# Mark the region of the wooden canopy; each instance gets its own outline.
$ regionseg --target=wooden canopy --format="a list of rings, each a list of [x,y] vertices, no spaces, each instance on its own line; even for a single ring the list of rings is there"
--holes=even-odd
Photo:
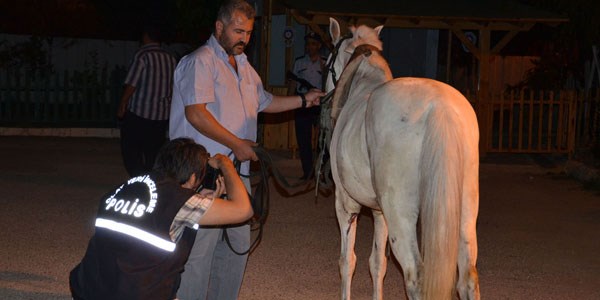
[[[445,29],[451,32],[470,50],[480,63],[480,87],[482,91],[487,91],[489,74],[489,56],[498,54],[518,32],[529,30],[536,24],[556,25],[569,20],[564,17],[521,4],[515,1],[501,0],[456,0],[452,1],[442,0],[399,1],[395,0],[335,1],[310,0],[281,0],[280,3],[287,8],[291,14],[299,23],[308,25],[314,31],[319,33],[327,41],[330,36],[322,31],[320,25],[329,25],[329,17],[334,17],[339,21],[351,24],[384,25],[384,27],[432,29]],[[474,44],[465,34],[465,30],[479,30],[479,45]],[[503,37],[495,45],[491,45],[491,31],[505,32]]]
[[[447,1],[435,0],[407,1],[385,0],[347,1],[297,0],[281,0],[277,1],[288,9],[289,13],[296,19],[298,23],[310,26],[312,30],[321,34],[324,40],[328,40],[329,36],[321,30],[320,25],[329,25],[329,17],[333,17],[347,25],[352,24],[383,25],[387,27],[431,29],[444,29],[449,30],[481,61],[484,56],[497,54],[518,32],[530,30],[535,24],[555,25],[569,21],[565,17],[524,5],[515,1],[499,0],[461,0]],[[478,30],[480,34],[480,45],[473,44],[464,34],[464,30]],[[506,31],[504,36],[496,45],[490,45],[490,35],[492,31]]]
[[[330,16],[336,18],[344,28],[351,24],[384,25],[384,27],[431,29],[442,29],[447,30],[456,36],[473,54],[479,62],[479,91],[478,112],[486,111],[482,108],[489,96],[489,67],[490,56],[497,55],[508,42],[520,32],[529,30],[536,24],[556,25],[569,21],[566,17],[525,5],[513,0],[403,0],[364,0],[360,1],[346,0],[266,0],[265,4],[269,9],[269,15],[273,12],[272,7],[279,5],[299,23],[307,25],[314,31],[320,34],[325,41],[330,40],[329,35],[321,30],[321,25],[328,25]],[[479,32],[479,41],[475,45],[465,34],[465,30],[475,30]],[[491,46],[491,36],[492,30],[503,34],[502,38],[495,44]],[[487,122],[484,114],[479,114],[480,121],[484,127]]]

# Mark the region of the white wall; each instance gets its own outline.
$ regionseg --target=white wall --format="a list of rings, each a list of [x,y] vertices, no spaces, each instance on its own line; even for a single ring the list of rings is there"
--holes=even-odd
[[[141,45],[138,41],[109,40],[55,37],[50,40],[44,40],[43,48],[48,53],[55,71],[59,72],[76,70],[80,71],[91,68],[94,61],[94,59],[100,69],[106,66],[109,71],[118,66],[128,68],[135,53]],[[9,45],[28,41],[31,36],[23,35],[0,34],[0,41],[5,41]],[[165,44],[164,47],[170,51],[178,58],[189,51],[189,46],[181,44]]]

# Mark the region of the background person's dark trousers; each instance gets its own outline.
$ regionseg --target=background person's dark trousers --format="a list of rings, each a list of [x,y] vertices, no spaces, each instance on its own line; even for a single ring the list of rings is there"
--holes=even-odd
[[[120,131],[121,137],[121,152],[125,168],[131,177],[137,176],[150,171],[153,167],[154,161],[159,150],[162,145],[166,140],[166,132],[168,125],[168,121],[164,120],[151,120],[140,117],[128,111],[125,115],[122,122]]]
[[[308,177],[312,171],[313,167],[312,131],[312,128],[316,121],[319,114],[319,107],[312,107],[310,108],[299,108],[295,110],[295,127],[296,137],[303,173],[302,179],[308,179]]]

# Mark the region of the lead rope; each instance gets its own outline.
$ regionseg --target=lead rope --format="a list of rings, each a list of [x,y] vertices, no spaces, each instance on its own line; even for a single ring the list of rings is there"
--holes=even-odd
[[[247,250],[243,251],[234,249],[227,232],[227,227],[224,227],[222,231],[222,240],[226,241],[228,246],[232,252],[238,255],[246,255],[255,249],[258,245],[262,238],[264,222],[268,214],[269,196],[268,184],[262,184],[265,182],[265,175],[263,171],[263,165],[262,160],[258,160],[261,164],[261,171],[259,174],[261,178],[257,187],[254,198],[249,191],[248,194],[254,213],[254,215],[248,222],[251,232],[258,230],[258,233],[255,240],[250,245]],[[234,159],[234,165],[239,176],[249,179],[251,176],[247,174],[241,174],[241,161]],[[261,199],[262,201],[259,207],[256,199]],[[268,180],[268,173],[266,176],[266,180]],[[231,156],[231,152],[229,156]]]
[[[271,173],[276,181],[281,185],[287,188],[293,188],[307,184],[305,182],[300,182],[296,184],[290,184],[285,177],[281,175],[278,169],[274,168],[273,160],[267,151],[261,147],[254,147],[260,166],[260,171],[250,174],[240,174],[241,162],[234,158],[234,164],[240,177],[249,178],[259,176],[253,196],[249,193],[252,207],[255,215],[249,220],[250,230],[253,231],[259,230],[257,236],[248,249],[244,251],[237,251],[232,245],[227,232],[227,227],[223,228],[223,235],[222,239],[226,241],[230,249],[237,255],[244,255],[250,253],[258,246],[263,234],[263,227],[269,212],[270,200],[269,178]]]
[[[333,124],[331,120],[332,99],[337,85],[337,75],[333,64],[336,59],[343,41],[352,37],[352,33],[348,33],[341,38],[336,44],[326,65],[326,71],[323,77],[323,86],[325,85],[327,78],[330,72],[334,88],[321,99],[320,103],[321,109],[319,119],[319,129],[318,146],[320,150],[316,162],[316,166],[315,170],[316,174],[315,197],[315,203],[317,203],[319,191],[321,186],[328,189],[333,188],[333,183],[329,176],[331,172],[331,168],[328,151],[331,140],[333,129]]]
[[[333,97],[334,89],[321,100],[321,110],[319,118],[319,126],[318,147],[320,150],[316,161],[315,176],[316,180],[315,191],[314,198],[315,196],[315,204],[318,200],[318,195],[321,187],[329,189],[333,187],[333,183],[329,176],[331,169],[329,158],[329,147],[331,140],[332,133],[331,110],[331,98]]]

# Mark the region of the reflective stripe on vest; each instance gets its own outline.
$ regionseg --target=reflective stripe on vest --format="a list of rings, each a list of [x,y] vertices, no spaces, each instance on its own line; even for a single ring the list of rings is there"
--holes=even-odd
[[[96,221],[95,226],[107,229],[125,234],[143,241],[164,250],[171,252],[175,251],[176,244],[171,241],[169,241],[150,233],[129,225],[111,220],[101,218],[97,218]]]

